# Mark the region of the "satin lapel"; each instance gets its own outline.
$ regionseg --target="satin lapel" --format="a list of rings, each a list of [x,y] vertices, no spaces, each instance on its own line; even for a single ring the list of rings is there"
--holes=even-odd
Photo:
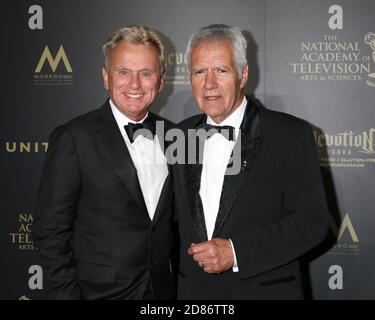
[[[202,164],[190,164],[185,167],[186,181],[186,191],[190,208],[190,211],[192,215],[193,223],[198,233],[199,238],[202,242],[207,240],[207,232],[206,228],[204,215],[202,202],[199,193],[200,187],[200,183],[202,168]]]
[[[214,232],[213,233],[213,237],[217,236],[225,221],[231,211],[231,209],[237,197],[248,174],[252,168],[255,160],[260,151],[263,139],[263,138],[260,134],[260,116],[258,107],[251,104],[251,100],[249,100],[247,107],[246,114],[241,126],[241,167],[240,172],[236,175],[225,175],[223,185],[219,208],[218,214],[216,219]]]
[[[201,175],[202,172],[203,146],[204,141],[196,138],[195,130],[187,133],[188,139],[196,139],[195,163],[189,163],[189,160],[187,159],[185,167],[185,188],[190,210],[195,228],[197,230],[198,236],[201,241],[207,241],[207,233],[203,208],[201,198],[199,193],[200,189]],[[203,116],[195,127],[196,127],[201,123],[206,121],[206,116]],[[187,146],[186,149],[188,152],[192,152]],[[198,143],[201,142],[201,145]],[[198,157],[201,156],[201,159]]]
[[[102,111],[103,125],[97,132],[98,138],[110,157],[117,173],[125,184],[141,209],[147,212],[147,210],[139,182],[136,170],[127,147],[116,122],[112,114],[109,104],[104,106]]]

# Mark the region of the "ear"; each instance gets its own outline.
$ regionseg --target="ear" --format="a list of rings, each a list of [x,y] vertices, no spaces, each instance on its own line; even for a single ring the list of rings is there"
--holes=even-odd
[[[159,86],[158,93],[159,93],[163,90],[165,82],[165,75],[164,73],[161,77]]]
[[[109,85],[108,74],[107,70],[103,67],[102,69],[102,73],[104,88],[107,90],[109,90]]]
[[[249,69],[248,64],[245,64],[242,72],[241,81],[241,89],[244,88],[248,80],[248,75]]]

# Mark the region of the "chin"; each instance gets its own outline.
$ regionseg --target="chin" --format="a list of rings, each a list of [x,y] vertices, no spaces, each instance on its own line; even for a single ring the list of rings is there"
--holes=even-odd
[[[133,112],[137,112],[139,113],[146,109],[147,109],[144,104],[145,103],[130,103],[132,104],[128,104],[128,107],[129,111]]]
[[[202,112],[206,114],[212,118],[216,117],[221,115],[222,113],[219,107],[207,106],[209,107],[205,107],[201,108]]]

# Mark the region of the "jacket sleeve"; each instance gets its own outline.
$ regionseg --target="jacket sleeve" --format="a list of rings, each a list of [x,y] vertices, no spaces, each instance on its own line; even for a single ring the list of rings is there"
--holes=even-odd
[[[80,173],[79,160],[72,136],[66,127],[62,126],[55,129],[50,136],[47,154],[45,162],[37,199],[32,234],[38,249],[39,260],[44,272],[45,288],[50,298],[55,299],[79,299],[81,296],[81,291],[76,280],[76,269],[73,259],[73,252],[70,244],[72,235],[73,225],[73,220],[75,216],[80,187]]]
[[[282,217],[265,225],[257,227],[243,234],[234,235],[231,239],[234,245],[241,278],[251,277],[293,261],[317,245],[325,238],[328,228],[328,212],[320,170],[317,160],[316,150],[311,128],[308,124],[303,123],[297,132],[285,159],[283,179],[283,213]]]

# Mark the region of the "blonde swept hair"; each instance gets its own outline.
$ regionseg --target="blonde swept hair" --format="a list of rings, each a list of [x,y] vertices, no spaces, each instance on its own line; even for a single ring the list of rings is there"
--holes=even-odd
[[[124,27],[112,33],[103,46],[103,52],[105,60],[105,68],[108,72],[109,64],[109,60],[112,50],[116,47],[118,43],[122,41],[139,44],[147,45],[151,44],[158,50],[159,56],[161,74],[164,75],[165,71],[165,61],[166,51],[160,35],[154,30],[146,26],[142,25],[129,25],[131,26]]]

